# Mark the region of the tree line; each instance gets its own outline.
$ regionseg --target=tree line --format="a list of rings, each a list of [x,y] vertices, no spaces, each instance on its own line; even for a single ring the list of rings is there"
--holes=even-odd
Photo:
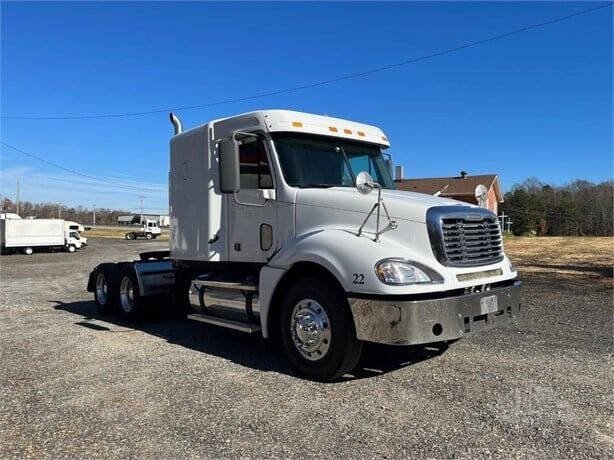
[[[610,236],[614,234],[613,224],[614,184],[612,180],[596,184],[585,180],[578,180],[562,186],[552,186],[544,183],[535,178],[529,178],[522,183],[514,185],[510,191],[505,194],[500,209],[512,221],[511,230],[515,235],[532,234],[542,236]],[[1,211],[17,213],[23,217],[34,216],[40,218],[61,218],[85,224],[93,224],[93,210],[82,206],[70,207],[55,203],[34,203],[27,201],[20,201],[18,211],[16,203],[6,197],[0,197]],[[96,208],[96,224],[116,225],[118,216],[131,213],[125,211],[102,208]]]
[[[583,180],[577,180],[562,186],[552,186],[544,183],[535,178],[530,178],[521,183],[516,185],[504,195],[504,201],[499,208],[512,220],[511,231],[516,235],[532,234],[542,236],[613,236],[613,219],[614,181],[595,183]]]
[[[23,218],[31,216],[38,218],[60,218],[80,223],[84,225],[94,224],[94,210],[86,208],[82,206],[71,207],[56,203],[51,202],[39,203],[34,203],[27,201],[20,201],[18,205],[7,197],[0,197],[1,212],[7,212],[19,214]],[[104,208],[95,208],[95,222],[99,225],[117,225],[117,216],[132,214],[129,212]]]

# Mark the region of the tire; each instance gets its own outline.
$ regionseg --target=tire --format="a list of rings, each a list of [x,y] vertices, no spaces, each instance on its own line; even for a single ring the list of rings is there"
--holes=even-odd
[[[281,336],[285,352],[289,360],[298,371],[312,378],[323,381],[333,380],[353,370],[359,360],[362,350],[362,342],[357,339],[353,319],[344,292],[331,282],[320,278],[307,278],[299,281],[291,287],[285,296],[280,317]],[[312,335],[314,326],[317,333]],[[310,343],[310,339],[315,340],[315,344]]]
[[[125,236],[125,237],[127,240],[131,240],[134,239],[135,236],[134,233],[127,233]]]
[[[143,299],[139,292],[138,282],[135,271],[133,266],[128,266],[120,273],[117,300],[120,313],[126,317],[134,320],[143,317],[144,305]]]
[[[24,254],[27,255],[31,255],[33,252],[33,248],[29,247],[27,247],[23,249]]]
[[[66,249],[68,251],[66,252],[74,253],[76,249],[76,247],[75,246],[71,244],[72,245],[68,245]]]
[[[147,240],[151,240],[153,236],[151,233],[146,233],[145,237]]]
[[[94,302],[99,313],[106,314],[114,312],[116,308],[117,290],[117,267],[113,264],[105,264],[100,266],[95,270],[93,275],[94,285]]]

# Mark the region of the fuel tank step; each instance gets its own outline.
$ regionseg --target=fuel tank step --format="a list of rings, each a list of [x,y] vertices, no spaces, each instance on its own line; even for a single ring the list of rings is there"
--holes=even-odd
[[[220,281],[204,279],[195,279],[192,284],[199,286],[205,286],[215,288],[229,289],[233,290],[250,291],[257,291],[258,287],[257,285],[239,282],[225,281]]]
[[[187,316],[188,319],[214,325],[228,328],[251,334],[262,331],[260,325],[256,324],[218,317],[201,313],[194,313]]]

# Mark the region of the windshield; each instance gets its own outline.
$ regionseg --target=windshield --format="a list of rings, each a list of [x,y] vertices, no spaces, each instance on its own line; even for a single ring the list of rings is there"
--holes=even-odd
[[[332,187],[337,186],[354,187],[354,178],[359,172],[366,171],[385,189],[395,189],[379,146],[371,144],[348,141],[324,136],[292,134],[288,133],[274,133],[273,137],[283,174],[288,185],[305,188],[310,187]],[[343,152],[347,155],[347,162],[344,157]]]
[[[80,239],[80,235],[76,232],[70,232],[70,236],[75,239],[79,240]]]

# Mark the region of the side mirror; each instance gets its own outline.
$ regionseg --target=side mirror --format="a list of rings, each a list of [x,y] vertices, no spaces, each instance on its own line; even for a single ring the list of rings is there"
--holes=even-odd
[[[240,189],[240,171],[239,150],[239,146],[233,135],[229,138],[222,139],[218,144],[219,167],[220,177],[220,189],[222,193],[237,193]]]
[[[361,194],[365,195],[371,193],[374,188],[374,183],[373,179],[369,173],[362,171],[356,177],[356,187]]]

